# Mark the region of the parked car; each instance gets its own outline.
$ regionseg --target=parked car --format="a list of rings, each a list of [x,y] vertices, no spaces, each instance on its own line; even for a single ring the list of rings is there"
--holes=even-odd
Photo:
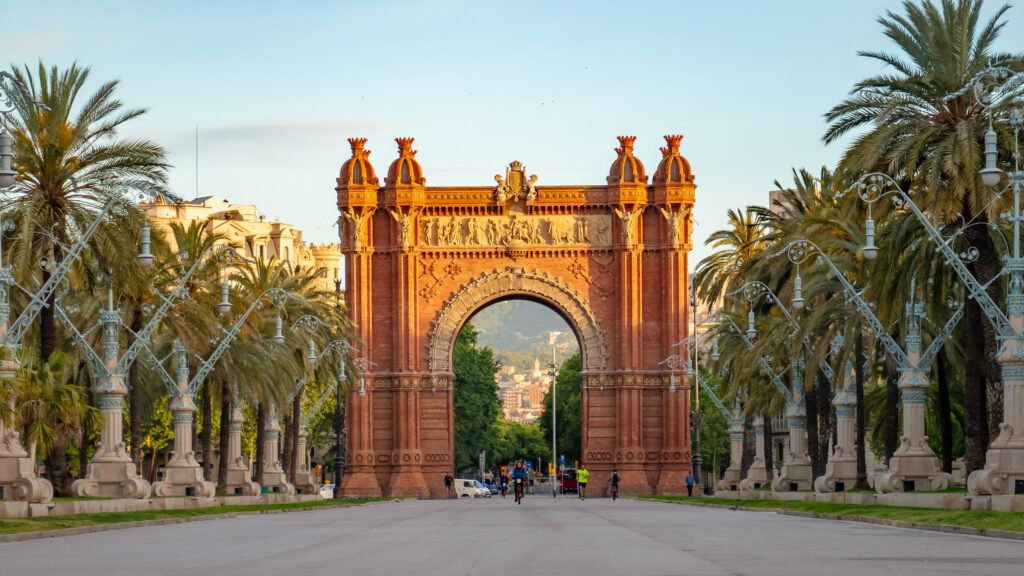
[[[497,495],[500,491],[499,487],[496,485],[492,483],[485,483],[485,486],[489,491],[492,496]]]
[[[320,487],[319,493],[321,498],[326,500],[334,498],[334,484],[325,484]]]
[[[473,498],[490,497],[490,492],[478,481],[474,479],[463,479],[455,479],[454,483],[456,495],[461,498]]]
[[[489,485],[479,481],[475,481],[478,489],[482,492],[481,496],[486,498],[490,498],[493,494],[493,493],[490,489]]]

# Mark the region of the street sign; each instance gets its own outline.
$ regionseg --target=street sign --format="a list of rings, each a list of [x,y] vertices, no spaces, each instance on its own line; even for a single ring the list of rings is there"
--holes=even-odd
[[[525,463],[525,466],[528,468],[532,468],[532,461],[527,460]]]
[[[565,456],[566,455],[562,454],[560,456],[560,463],[561,467],[564,467],[565,465]]]
[[[480,481],[484,481],[484,477],[486,462],[486,456],[485,451],[482,451],[479,456]]]

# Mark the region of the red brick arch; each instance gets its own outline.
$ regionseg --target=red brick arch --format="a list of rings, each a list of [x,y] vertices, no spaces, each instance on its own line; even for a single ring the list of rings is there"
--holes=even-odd
[[[670,391],[668,373],[658,364],[687,333],[687,268],[695,184],[688,164],[678,153],[680,136],[671,136],[651,186],[641,161],[633,155],[633,137],[623,137],[605,186],[542,186],[515,161],[490,185],[475,187],[427,187],[410,138],[398,139],[399,154],[381,187],[362,139],[352,139],[353,155],[342,167],[337,187],[342,244],[345,257],[346,301],[365,357],[374,363],[366,373],[364,393],[348,393],[345,495],[443,496],[443,477],[454,469],[452,349],[459,330],[475,311],[504,298],[526,298],[546,304],[564,317],[577,335],[583,358],[583,459],[594,475],[593,485],[603,487],[612,468],[619,468],[624,493],[681,492],[689,466],[688,384]]]

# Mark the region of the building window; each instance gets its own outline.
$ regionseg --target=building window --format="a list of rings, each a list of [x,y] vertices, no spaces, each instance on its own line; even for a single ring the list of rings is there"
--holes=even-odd
[[[290,263],[290,250],[287,246],[284,249],[284,257],[285,261],[289,261]]]
[[[401,182],[407,184],[411,182],[410,177],[408,162],[402,162],[401,167],[401,174],[400,178]]]
[[[265,246],[261,245],[259,247],[259,259],[262,260],[265,258],[265,254],[264,247]]]
[[[631,162],[627,159],[624,163],[624,172],[623,181],[633,181],[633,167]]]
[[[354,167],[353,176],[353,183],[358,183],[356,184],[362,183],[362,170],[361,163],[356,162]]]

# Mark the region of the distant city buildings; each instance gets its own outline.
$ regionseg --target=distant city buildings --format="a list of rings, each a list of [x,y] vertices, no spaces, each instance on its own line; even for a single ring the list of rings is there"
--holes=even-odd
[[[514,366],[503,366],[498,375],[499,396],[502,402],[503,414],[506,420],[514,421],[524,424],[531,424],[539,418],[543,408],[543,398],[550,388],[551,380],[549,373],[541,370],[540,360],[535,358],[533,370],[526,372],[517,371]]]
[[[206,232],[224,234],[227,242],[232,245],[247,258],[268,260],[272,258],[287,262],[294,270],[318,269],[318,289],[326,291],[334,291],[336,281],[340,280],[342,255],[339,244],[308,244],[302,240],[302,232],[290,224],[267,220],[266,216],[259,214],[256,205],[232,203],[214,196],[205,196],[178,204],[161,200],[140,206],[151,226],[168,240],[172,250],[176,250],[174,238],[170,231],[172,223],[188,226],[193,221],[206,222]]]

